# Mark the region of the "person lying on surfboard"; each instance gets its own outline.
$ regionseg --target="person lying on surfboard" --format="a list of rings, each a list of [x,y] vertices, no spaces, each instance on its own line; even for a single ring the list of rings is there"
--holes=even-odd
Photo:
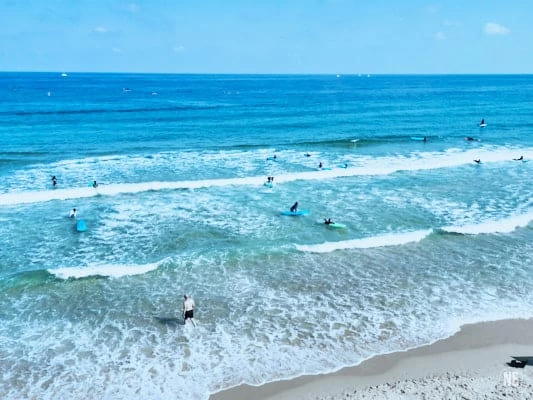
[[[333,224],[334,223],[331,219],[331,218],[326,219],[325,217],[324,219],[324,223],[327,225]]]

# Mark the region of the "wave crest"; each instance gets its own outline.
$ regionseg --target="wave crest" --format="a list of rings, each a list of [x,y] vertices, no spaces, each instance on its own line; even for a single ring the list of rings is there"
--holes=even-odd
[[[126,276],[136,275],[140,275],[157,269],[163,261],[157,263],[142,265],[113,265],[109,264],[88,266],[84,267],[68,267],[52,269],[47,270],[49,273],[61,279],[67,279],[71,278],[76,279],[99,276],[104,277],[118,278]]]

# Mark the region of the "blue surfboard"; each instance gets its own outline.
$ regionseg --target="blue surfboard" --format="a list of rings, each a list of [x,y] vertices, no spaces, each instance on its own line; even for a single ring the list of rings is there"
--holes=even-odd
[[[283,211],[279,214],[286,216],[300,216],[309,215],[311,211],[307,210],[301,210],[293,211],[295,212],[288,210],[290,211]]]
[[[78,220],[76,224],[76,229],[78,232],[82,232],[86,231],[87,227],[85,220]]]

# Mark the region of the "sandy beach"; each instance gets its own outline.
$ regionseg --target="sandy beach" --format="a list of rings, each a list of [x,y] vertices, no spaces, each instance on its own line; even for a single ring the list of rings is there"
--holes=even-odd
[[[249,399],[280,400],[296,400],[311,399],[315,400],[394,399],[495,399],[509,398],[518,399],[533,399],[533,319],[514,319],[465,325],[453,336],[434,343],[406,351],[377,356],[365,361],[357,366],[342,369],[334,373],[314,376],[305,376],[289,380],[270,383],[257,387],[243,385],[211,395],[210,400],[242,400]],[[513,356],[531,356],[529,363],[523,368],[512,366]]]

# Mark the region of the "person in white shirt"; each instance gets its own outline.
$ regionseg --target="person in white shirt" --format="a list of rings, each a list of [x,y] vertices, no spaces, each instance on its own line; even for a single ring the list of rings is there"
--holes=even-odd
[[[70,212],[69,217],[72,218],[76,218],[77,214],[77,212],[76,208],[73,208]]]
[[[195,327],[196,326],[193,315],[194,311],[195,303],[193,299],[185,293],[184,297],[183,308],[183,312],[184,324],[187,324],[186,323],[189,318]]]

